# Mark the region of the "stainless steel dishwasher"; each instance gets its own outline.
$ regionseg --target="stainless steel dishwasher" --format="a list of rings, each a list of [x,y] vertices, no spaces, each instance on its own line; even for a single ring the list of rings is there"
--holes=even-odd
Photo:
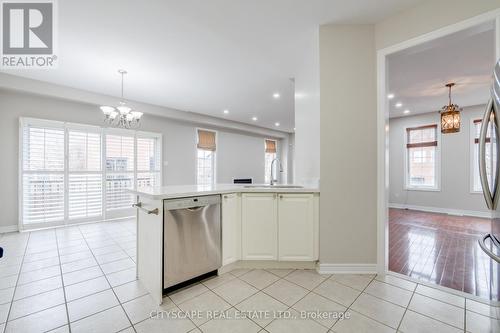
[[[220,195],[205,196],[168,200],[164,200],[164,267],[163,288],[165,289],[221,268],[221,202]]]

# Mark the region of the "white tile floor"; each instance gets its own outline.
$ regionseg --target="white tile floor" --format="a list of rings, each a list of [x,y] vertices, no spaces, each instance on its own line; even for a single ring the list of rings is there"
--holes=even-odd
[[[5,248],[5,257],[0,260],[0,332],[228,332],[464,332],[500,332],[500,309],[452,294],[392,276],[350,275],[321,275],[309,270],[258,270],[238,269],[170,294],[159,309],[135,277],[135,222],[121,222],[92,224],[26,233],[5,234],[0,236],[0,244]],[[172,314],[191,313],[192,317],[155,319],[149,315],[156,309]],[[338,320],[331,315],[345,313],[348,319]],[[301,314],[309,314],[309,319],[300,319]],[[240,318],[244,312],[248,318]],[[272,315],[282,314],[281,318]]]

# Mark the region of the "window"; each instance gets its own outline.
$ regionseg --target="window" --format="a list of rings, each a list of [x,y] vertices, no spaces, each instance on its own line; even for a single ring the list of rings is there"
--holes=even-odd
[[[216,132],[198,129],[197,132],[197,182],[198,185],[210,185],[215,183],[215,164],[216,142]]]
[[[21,149],[20,176],[20,224],[22,229],[41,227],[127,216],[132,212],[131,205],[134,197],[124,190],[138,186],[159,185],[161,181],[161,135],[153,133],[137,132],[125,130],[104,129],[99,127],[27,118],[20,118],[21,128],[20,145]]]
[[[21,178],[22,186],[22,207],[21,212],[24,224],[53,223],[64,220],[65,214],[65,135],[65,131],[61,123],[43,124],[36,125],[28,125],[22,128],[22,139],[24,144],[22,146],[22,174]]]
[[[434,124],[406,129],[407,140],[406,149],[406,187],[409,189],[419,189],[436,190],[439,188],[438,181],[438,142],[437,125]]]
[[[472,143],[473,146],[472,151],[473,152],[471,161],[472,181],[472,192],[482,193],[482,187],[479,174],[479,138],[481,129],[482,119],[477,119],[472,121],[471,131]],[[491,143],[491,128],[488,128],[485,147],[486,169],[487,178],[491,189],[493,180],[492,177],[492,170],[496,170],[496,151]]]
[[[267,139],[265,141],[265,183],[268,184],[271,182],[271,166],[272,162],[276,157],[276,148],[277,146],[276,141]]]

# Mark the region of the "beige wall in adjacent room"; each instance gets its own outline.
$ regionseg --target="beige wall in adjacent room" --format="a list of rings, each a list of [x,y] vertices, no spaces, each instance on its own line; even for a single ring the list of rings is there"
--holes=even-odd
[[[376,101],[376,84],[374,30],[374,25],[327,25],[320,28],[320,41],[321,133],[321,161],[320,172],[321,176],[320,249],[320,263],[346,264],[351,263],[363,264],[376,262]]]

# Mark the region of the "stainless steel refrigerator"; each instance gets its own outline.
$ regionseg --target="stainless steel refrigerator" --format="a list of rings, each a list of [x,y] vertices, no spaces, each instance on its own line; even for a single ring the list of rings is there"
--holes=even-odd
[[[494,69],[494,78],[491,93],[491,97],[488,103],[483,117],[479,140],[479,170],[482,188],[486,204],[491,214],[491,232],[479,238],[479,244],[482,250],[493,260],[491,264],[490,273],[495,276],[498,271],[498,263],[500,263],[500,211],[498,208],[498,204],[500,197],[499,179],[500,167],[498,160],[498,156],[500,156],[500,146],[497,141],[500,136],[500,66],[500,59]]]

